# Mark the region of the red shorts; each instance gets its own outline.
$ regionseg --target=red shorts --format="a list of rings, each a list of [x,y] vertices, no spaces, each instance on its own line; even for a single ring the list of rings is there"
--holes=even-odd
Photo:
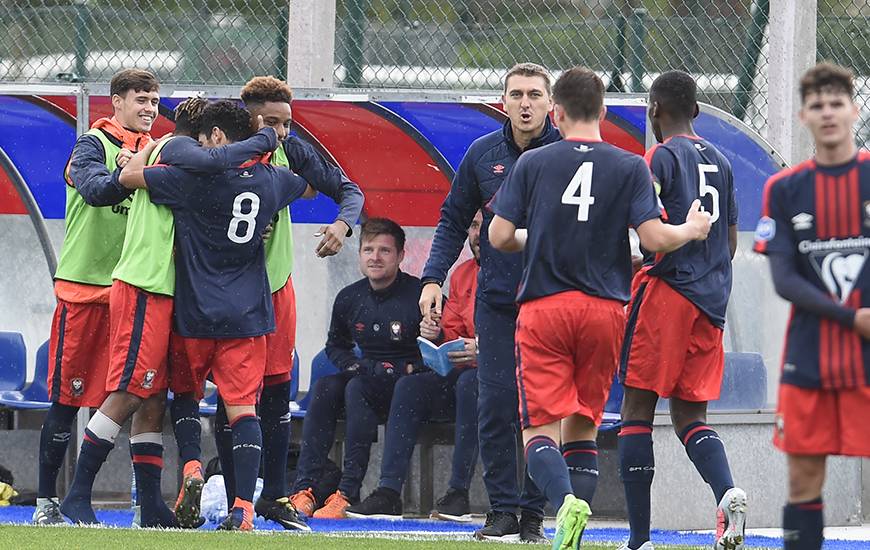
[[[185,344],[185,338],[172,331],[170,335],[170,339],[168,356],[169,388],[173,394],[178,394],[193,393],[196,400],[201,400],[204,396],[204,384],[196,385],[195,374],[192,370],[190,362],[188,359]]]
[[[286,382],[290,380],[292,371],[297,319],[296,310],[296,299],[291,277],[283,288],[272,294],[276,330],[266,336],[267,348],[266,375],[266,385]]]
[[[179,393],[194,392],[197,399],[201,399],[206,378],[210,372],[224,403],[231,406],[256,405],[259,392],[262,386],[266,360],[266,336],[244,338],[224,339],[190,338],[173,335],[173,347],[172,364],[174,369],[177,354],[183,354],[188,376],[186,381],[179,381],[178,391],[173,387],[173,391]]]
[[[567,291],[520,304],[516,334],[516,356],[520,414],[524,428],[547,425],[577,413],[600,424],[604,408],[618,363],[618,358],[625,327],[624,309],[620,302],[590,296],[578,291]]]
[[[620,376],[625,386],[652,391],[662,397],[672,397],[693,402],[711,401],[719,398],[724,367],[723,330],[713,325],[708,316],[664,281],[641,272],[634,277],[631,302],[629,308],[628,327]]]
[[[99,407],[108,395],[106,388],[106,377],[109,361],[109,305],[102,303],[73,303],[58,299],[52,322],[49,344],[49,352],[47,386],[50,400],[64,405],[78,407]]]
[[[110,319],[111,323],[109,368],[106,383],[106,391],[123,391],[145,399],[165,391],[168,385],[167,357],[173,310],[173,297],[147,292],[120,280],[114,280],[110,296]]]
[[[786,384],[780,384],[774,439],[774,445],[785,453],[799,455],[838,455],[870,457],[870,423],[866,420],[870,414],[870,388],[864,387],[833,390],[803,388]]]

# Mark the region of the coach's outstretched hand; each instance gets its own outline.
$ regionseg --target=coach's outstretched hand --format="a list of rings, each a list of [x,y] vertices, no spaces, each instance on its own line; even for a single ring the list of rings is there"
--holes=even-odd
[[[685,225],[689,232],[691,240],[705,240],[707,237],[712,225],[711,220],[711,214],[703,210],[699,199],[694,199],[687,214]]]
[[[441,288],[438,284],[429,282],[422,287],[421,296],[419,302],[420,311],[424,318],[429,321],[433,321],[433,316],[440,318],[442,311],[442,304],[443,296],[441,292]]]

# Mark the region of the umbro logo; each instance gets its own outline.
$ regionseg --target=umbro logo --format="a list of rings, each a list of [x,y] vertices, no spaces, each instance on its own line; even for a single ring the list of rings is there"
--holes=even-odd
[[[694,143],[694,147],[699,151],[704,151],[707,149],[703,144],[699,143]]]
[[[503,174],[505,169],[504,165],[500,164],[495,164],[492,168],[493,173],[497,175]]]
[[[803,212],[798,214],[791,218],[791,222],[793,225],[794,230],[805,230],[811,228],[814,217],[813,215]]]
[[[581,153],[586,153],[591,151],[595,149],[594,148],[586,145],[585,144],[581,144],[581,145],[574,147],[574,150]]]
[[[244,178],[249,178],[253,177],[253,174],[252,174],[246,170],[244,170],[240,175],[239,173],[239,177]]]

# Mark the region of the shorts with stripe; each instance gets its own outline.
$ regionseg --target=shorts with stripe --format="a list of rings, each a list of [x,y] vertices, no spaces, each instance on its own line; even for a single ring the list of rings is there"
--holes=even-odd
[[[672,397],[692,402],[702,402],[718,399],[724,370],[723,331],[712,323],[707,315],[663,280],[641,271],[634,278],[627,327],[620,362],[620,379],[625,386],[654,392],[662,398]]]
[[[109,332],[110,326],[109,305],[104,303],[73,303],[58,299],[52,322],[49,345],[47,388],[52,402],[75,407],[99,407],[108,395],[105,382],[109,363]]]
[[[145,399],[162,392],[168,387],[168,365],[167,360],[173,310],[173,297],[165,295],[150,293],[119,280],[114,280],[110,296],[110,317],[111,321],[109,371],[105,383],[107,392],[123,391]]]
[[[210,373],[225,404],[230,406],[255,405],[262,387],[266,360],[266,336],[260,336],[244,338],[226,339],[193,338],[173,335],[172,362],[174,366],[179,359],[183,362],[187,378],[173,383],[173,392],[178,388],[178,393],[193,391],[196,399],[201,399],[206,378]]]
[[[618,364],[619,351],[624,332],[625,320],[623,305],[617,301],[591,296],[579,291],[567,291],[520,304],[516,333],[516,359],[520,417],[524,428],[546,425],[577,414],[588,418],[599,425]]]
[[[870,457],[870,422],[865,421],[870,415],[870,388],[864,386],[838,389],[804,388],[788,384],[780,384],[774,438],[774,445],[785,453],[799,455],[836,455]]]
[[[296,298],[291,276],[284,287],[272,294],[273,307],[275,318],[275,331],[266,335],[267,355],[265,376],[267,385],[282,383],[291,380],[297,321],[296,308]]]

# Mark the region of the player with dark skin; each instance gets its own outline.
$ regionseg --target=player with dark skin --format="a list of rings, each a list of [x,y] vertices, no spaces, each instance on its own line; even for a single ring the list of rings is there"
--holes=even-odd
[[[692,122],[699,114],[697,103],[692,118],[677,118],[660,108],[654,96],[651,96],[648,111],[649,120],[657,142],[662,143],[675,135],[696,136]],[[623,418],[642,420],[652,422],[654,417],[656,405],[659,397],[655,392],[630,387],[626,387],[622,412]],[[674,430],[678,434],[692,423],[699,422],[706,423],[707,402],[691,402],[673,398],[670,402],[670,412]],[[731,258],[735,254],[737,246],[737,226],[732,224],[729,228],[729,242]]]

